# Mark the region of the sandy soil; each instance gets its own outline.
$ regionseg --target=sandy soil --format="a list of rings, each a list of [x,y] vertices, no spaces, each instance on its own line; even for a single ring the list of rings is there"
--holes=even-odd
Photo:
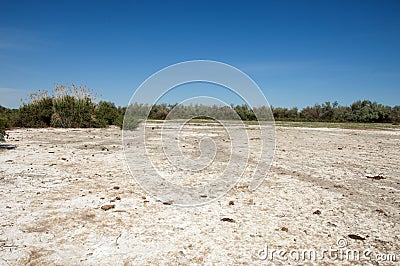
[[[18,145],[15,150],[0,150],[0,265],[41,264],[127,265],[246,264],[312,264],[327,265],[360,263],[344,260],[302,261],[273,259],[260,260],[258,253],[260,249],[300,250],[337,248],[337,240],[346,241],[348,250],[371,251],[373,260],[365,263],[374,265],[378,263],[373,256],[378,253],[395,254],[400,260],[400,131],[293,128],[277,127],[277,147],[273,164],[265,181],[257,191],[250,192],[245,183],[237,186],[224,197],[208,205],[194,208],[182,208],[164,204],[147,194],[135,183],[128,170],[122,149],[120,130],[116,128],[102,129],[18,129],[10,131],[7,143]],[[366,177],[379,175],[385,179],[376,180]],[[104,205],[115,205],[115,207],[104,211]],[[184,151],[196,153],[194,149]]]

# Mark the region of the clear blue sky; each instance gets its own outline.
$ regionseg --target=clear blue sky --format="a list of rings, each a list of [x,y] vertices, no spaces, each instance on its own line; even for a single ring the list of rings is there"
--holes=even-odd
[[[72,82],[85,85],[96,90],[104,99],[113,101],[120,105],[126,105],[134,90],[151,74],[171,64],[194,59],[208,59],[228,63],[244,71],[258,83],[272,106],[300,107],[337,99],[341,104],[349,104],[358,99],[369,99],[389,105],[400,105],[400,1],[186,1],[25,1],[11,0],[0,2],[0,104],[10,107],[17,107],[20,103],[19,99],[38,89],[52,89],[55,84]]]

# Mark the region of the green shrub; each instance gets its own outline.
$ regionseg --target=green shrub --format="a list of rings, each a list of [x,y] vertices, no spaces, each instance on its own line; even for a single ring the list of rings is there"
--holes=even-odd
[[[70,95],[67,95],[59,97],[53,99],[53,113],[51,119],[51,126],[55,127],[72,128],[84,128],[91,127],[95,125],[94,114],[95,106],[92,102],[90,98],[84,98],[80,99]]]
[[[123,128],[127,130],[133,130],[137,128],[140,122],[140,121],[137,117],[131,116],[125,116],[123,123]]]
[[[113,126],[114,125],[120,127],[122,130],[124,120],[124,116],[120,114],[118,114],[118,116],[114,122]]]
[[[125,107],[118,107],[117,110],[117,116],[114,121],[113,124],[114,125],[115,125],[121,128],[121,129],[123,128],[124,118],[125,113],[127,108]]]
[[[133,130],[139,126],[140,120],[137,112],[138,111],[133,108],[129,108],[125,110],[123,120],[123,129],[129,130]]]
[[[14,126],[29,127],[37,128],[38,127],[46,127],[50,126],[51,122],[53,104],[53,100],[49,97],[45,97],[34,101],[28,104],[23,104],[16,115],[15,120],[13,123]]]
[[[96,125],[99,127],[105,127],[109,125],[116,125],[118,121],[119,115],[118,110],[114,103],[111,102],[101,101],[96,105],[95,111],[96,119]]]
[[[1,113],[0,116],[0,141],[4,141],[5,131],[10,126],[9,121],[5,113]]]
[[[53,105],[51,121],[51,126],[55,127],[72,128],[86,128],[96,126],[95,115],[95,106],[94,101],[96,97],[91,90],[83,86],[77,86],[73,83],[71,86],[59,85],[55,87],[53,97]]]

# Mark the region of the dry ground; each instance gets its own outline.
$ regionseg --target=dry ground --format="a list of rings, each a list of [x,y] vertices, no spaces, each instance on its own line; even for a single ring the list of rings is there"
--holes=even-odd
[[[347,240],[347,249],[363,251],[368,248],[373,254],[382,253],[393,253],[400,259],[400,130],[364,130],[276,127],[276,151],[274,161],[266,180],[258,190],[251,192],[243,184],[230,191],[226,196],[208,205],[194,208],[181,208],[164,204],[143,192],[130,175],[123,155],[120,130],[116,128],[102,129],[16,129],[9,132],[8,143],[17,145],[16,150],[0,150],[0,265],[31,264],[86,264],[133,265],[176,264],[272,264],[354,264],[359,262],[336,261],[331,260],[298,262],[267,259],[263,261],[259,260],[257,253],[261,248],[293,250],[337,248],[336,241],[341,238]],[[115,208],[104,211],[101,206],[114,204]],[[366,177],[379,175],[385,179],[376,180]],[[360,236],[366,240],[352,239],[349,234]],[[375,260],[368,264],[378,264]]]

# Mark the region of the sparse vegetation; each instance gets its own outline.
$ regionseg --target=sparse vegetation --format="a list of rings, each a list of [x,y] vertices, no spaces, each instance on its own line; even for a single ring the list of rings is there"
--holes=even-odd
[[[111,125],[117,125],[121,127],[125,110],[125,108],[117,108],[114,103],[101,101],[97,105],[95,101],[97,97],[92,91],[83,86],[77,86],[73,83],[71,86],[61,85],[56,86],[51,96],[48,95],[48,91],[41,91],[30,94],[28,101],[22,105],[18,110],[10,110],[3,108],[0,119],[5,128],[10,126],[17,127],[30,127],[34,128],[43,127],[83,128],[94,127],[105,127]]]
[[[0,139],[3,139],[6,129],[10,127],[55,127],[74,128],[105,127],[111,125],[116,125],[122,128],[124,123],[126,129],[134,129],[147,114],[149,119],[164,120],[170,115],[176,118],[188,119],[196,116],[204,118],[211,117],[222,120],[233,120],[239,118],[249,122],[257,120],[255,113],[265,113],[266,106],[252,109],[246,105],[238,105],[229,107],[197,105],[182,106],[162,104],[157,104],[152,106],[134,103],[129,107],[117,107],[114,103],[106,101],[96,102],[97,95],[85,87],[72,84],[71,86],[59,85],[55,87],[53,93],[49,96],[47,91],[41,91],[31,94],[27,103],[23,103],[19,109],[10,110],[0,106]],[[374,123],[373,128],[387,127],[389,123],[397,126],[400,122],[400,105],[391,107],[366,100],[353,102],[350,106],[341,106],[336,102],[326,102],[321,105],[308,106],[300,110],[296,107],[290,109],[286,108],[271,108],[274,119],[284,126],[286,122],[293,122],[286,125],[297,126],[321,126],[330,121],[333,127],[354,128],[372,128],[367,123]],[[125,116],[127,109],[129,113]]]

